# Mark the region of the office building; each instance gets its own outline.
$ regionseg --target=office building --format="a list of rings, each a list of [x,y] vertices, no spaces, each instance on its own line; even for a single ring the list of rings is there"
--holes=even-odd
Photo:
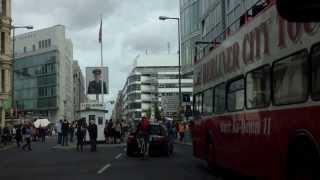
[[[11,106],[11,80],[12,65],[11,44],[10,40],[11,28],[11,21],[12,23],[11,14],[11,0],[0,0],[0,19],[1,23],[0,28],[0,129],[5,126],[5,111],[10,112]]]
[[[164,98],[179,95],[178,72],[178,59],[177,55],[168,54],[170,55],[149,55],[141,56],[137,59],[133,68],[128,78],[122,91],[123,97],[123,109],[124,117],[129,120],[140,120],[143,115],[147,115],[151,111],[152,118],[156,118],[155,109],[157,109],[162,112],[163,116],[167,117],[176,118],[177,114],[178,100],[172,102],[171,100],[172,106],[176,107],[174,112],[161,108],[161,99]],[[191,75],[182,76],[181,83],[181,92],[185,95],[191,96],[192,92],[192,84],[193,80]]]
[[[195,50],[195,42],[200,40],[200,23],[199,4],[199,0],[180,0],[180,16],[181,22],[180,20],[181,26],[181,70],[182,74],[192,74],[192,67],[194,59],[195,53],[194,48]]]
[[[73,63],[73,96],[74,108],[73,106],[74,112],[74,117],[76,120],[81,118],[80,117],[81,103],[82,103],[86,102],[85,87],[85,83],[83,74],[77,61],[74,60]]]
[[[263,9],[270,0],[180,0],[181,35],[181,56],[182,74],[192,74],[192,67],[194,60],[202,58],[206,54],[220,44],[220,43],[233,34],[243,25],[250,21],[250,19]],[[196,41],[208,42],[195,46]]]
[[[25,115],[36,118],[39,117],[47,117],[51,122],[55,122],[61,119],[74,120],[73,85],[73,46],[71,40],[66,37],[65,27],[62,25],[57,25],[52,27],[39,30],[23,34],[16,36],[16,40],[14,72],[14,102],[18,112]]]

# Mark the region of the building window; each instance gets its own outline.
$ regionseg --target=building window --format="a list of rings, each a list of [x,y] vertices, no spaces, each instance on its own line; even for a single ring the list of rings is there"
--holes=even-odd
[[[39,41],[38,44],[39,47],[37,48],[41,49],[42,48],[41,43],[41,41]]]
[[[5,54],[5,32],[1,32],[1,54]]]
[[[24,47],[24,53],[28,52],[27,51],[27,47]]]
[[[6,16],[7,15],[6,8],[6,1],[8,0],[1,0],[0,6],[1,4],[0,10],[1,8],[1,14],[2,16]]]
[[[48,40],[43,41],[45,42],[45,48],[49,47],[48,46]]]
[[[41,42],[41,47],[44,48],[45,48],[45,44],[43,39]]]
[[[103,117],[98,117],[98,125],[103,125]]]
[[[3,68],[1,71],[1,92],[5,92],[5,71]]]
[[[281,105],[297,103],[303,102],[307,100],[308,94],[308,63],[307,59],[308,55],[307,51],[303,50],[279,61],[274,63],[272,75],[273,79],[273,101],[275,105]]]
[[[32,44],[34,45],[31,47],[33,47],[33,51],[37,50],[36,49],[36,45]]]
[[[48,47],[51,47],[51,39],[48,39]]]
[[[89,121],[93,120],[94,122],[95,120],[95,115],[89,115]]]

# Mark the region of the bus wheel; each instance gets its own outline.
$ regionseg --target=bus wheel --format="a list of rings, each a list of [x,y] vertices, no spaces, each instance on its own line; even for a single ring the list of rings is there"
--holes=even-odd
[[[289,146],[288,159],[288,180],[316,180],[320,179],[320,170],[319,172],[320,162],[319,155],[316,146],[311,141],[304,137],[305,138],[299,138],[296,142]]]
[[[208,133],[207,139],[206,154],[206,159],[207,165],[210,170],[212,170],[216,169],[215,156],[214,148],[214,144],[213,141],[209,135]]]

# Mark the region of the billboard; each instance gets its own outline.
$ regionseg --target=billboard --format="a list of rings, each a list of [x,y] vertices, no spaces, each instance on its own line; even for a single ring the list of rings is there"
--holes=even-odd
[[[108,87],[109,89],[108,82],[108,67],[86,67],[86,90],[87,94],[102,94],[101,91],[104,94],[108,94]],[[103,83],[103,87],[102,85]]]

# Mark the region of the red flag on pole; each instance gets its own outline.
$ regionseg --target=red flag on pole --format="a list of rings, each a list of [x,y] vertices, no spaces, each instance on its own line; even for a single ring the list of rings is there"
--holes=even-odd
[[[99,43],[102,43],[102,18],[101,20],[99,32]]]

